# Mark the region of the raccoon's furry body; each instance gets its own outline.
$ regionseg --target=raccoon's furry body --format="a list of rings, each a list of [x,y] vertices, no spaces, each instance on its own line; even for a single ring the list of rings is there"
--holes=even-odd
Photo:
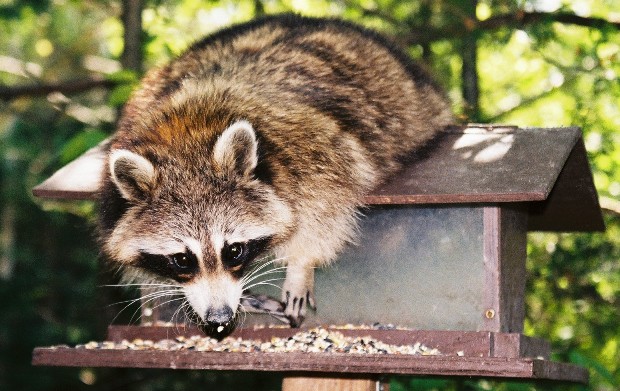
[[[373,32],[339,21],[279,15],[227,29],[200,41],[168,65],[150,72],[127,104],[110,148],[108,167],[100,200],[100,231],[104,255],[117,263],[176,281],[200,319],[213,326],[228,323],[235,314],[243,288],[239,280],[244,268],[262,253],[273,252],[287,264],[287,277],[283,289],[283,300],[293,324],[300,322],[308,305],[312,305],[313,267],[330,262],[356,232],[356,212],[364,195],[400,168],[401,161],[452,121],[449,106],[438,86],[403,54]]]

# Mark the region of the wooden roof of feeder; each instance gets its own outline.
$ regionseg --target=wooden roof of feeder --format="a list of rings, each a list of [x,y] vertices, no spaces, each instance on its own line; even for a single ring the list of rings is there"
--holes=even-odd
[[[528,230],[533,231],[596,231],[605,229],[580,129],[576,127],[556,128],[520,128],[512,126],[469,125],[449,129],[423,156],[408,164],[402,172],[367,196],[366,200],[369,205],[394,204],[432,204],[527,203],[529,210]],[[97,191],[104,160],[105,141],[61,169],[33,190],[34,195],[45,198],[87,199],[93,198]]]

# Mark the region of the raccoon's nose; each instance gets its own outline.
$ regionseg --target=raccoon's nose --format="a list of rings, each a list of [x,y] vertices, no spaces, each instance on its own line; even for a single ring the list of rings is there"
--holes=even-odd
[[[232,320],[234,314],[232,309],[226,305],[220,308],[211,308],[207,311],[206,318],[206,322],[211,326],[224,326]]]

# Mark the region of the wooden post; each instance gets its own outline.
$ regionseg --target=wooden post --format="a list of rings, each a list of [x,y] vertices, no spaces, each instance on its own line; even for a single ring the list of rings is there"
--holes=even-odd
[[[484,308],[484,331],[516,333],[522,332],[525,313],[524,302],[526,275],[525,265],[526,251],[527,213],[525,209],[518,206],[513,205],[509,206],[490,206],[484,208],[484,261],[485,269]]]
[[[288,376],[283,379],[282,386],[283,391],[369,391],[389,391],[389,385],[381,382],[375,378],[341,378],[301,375],[299,376]]]

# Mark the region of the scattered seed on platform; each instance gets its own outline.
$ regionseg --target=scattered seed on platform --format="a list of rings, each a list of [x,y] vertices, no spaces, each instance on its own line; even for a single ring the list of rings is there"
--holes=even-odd
[[[425,355],[437,355],[441,353],[436,349],[431,349],[418,342],[412,345],[391,345],[367,336],[361,337],[348,337],[337,331],[320,328],[316,328],[305,331],[301,331],[290,337],[285,338],[273,337],[270,341],[246,340],[239,338],[228,337],[220,341],[212,338],[199,336],[185,337],[181,336],[174,339],[167,339],[156,341],[137,339],[130,341],[124,340],[117,343],[108,341],[100,342],[90,342],[84,345],[79,345],[75,348],[92,349],[145,350],[172,351],[187,350],[222,352],[256,352],[279,353],[294,352],[327,353],[368,354]]]

